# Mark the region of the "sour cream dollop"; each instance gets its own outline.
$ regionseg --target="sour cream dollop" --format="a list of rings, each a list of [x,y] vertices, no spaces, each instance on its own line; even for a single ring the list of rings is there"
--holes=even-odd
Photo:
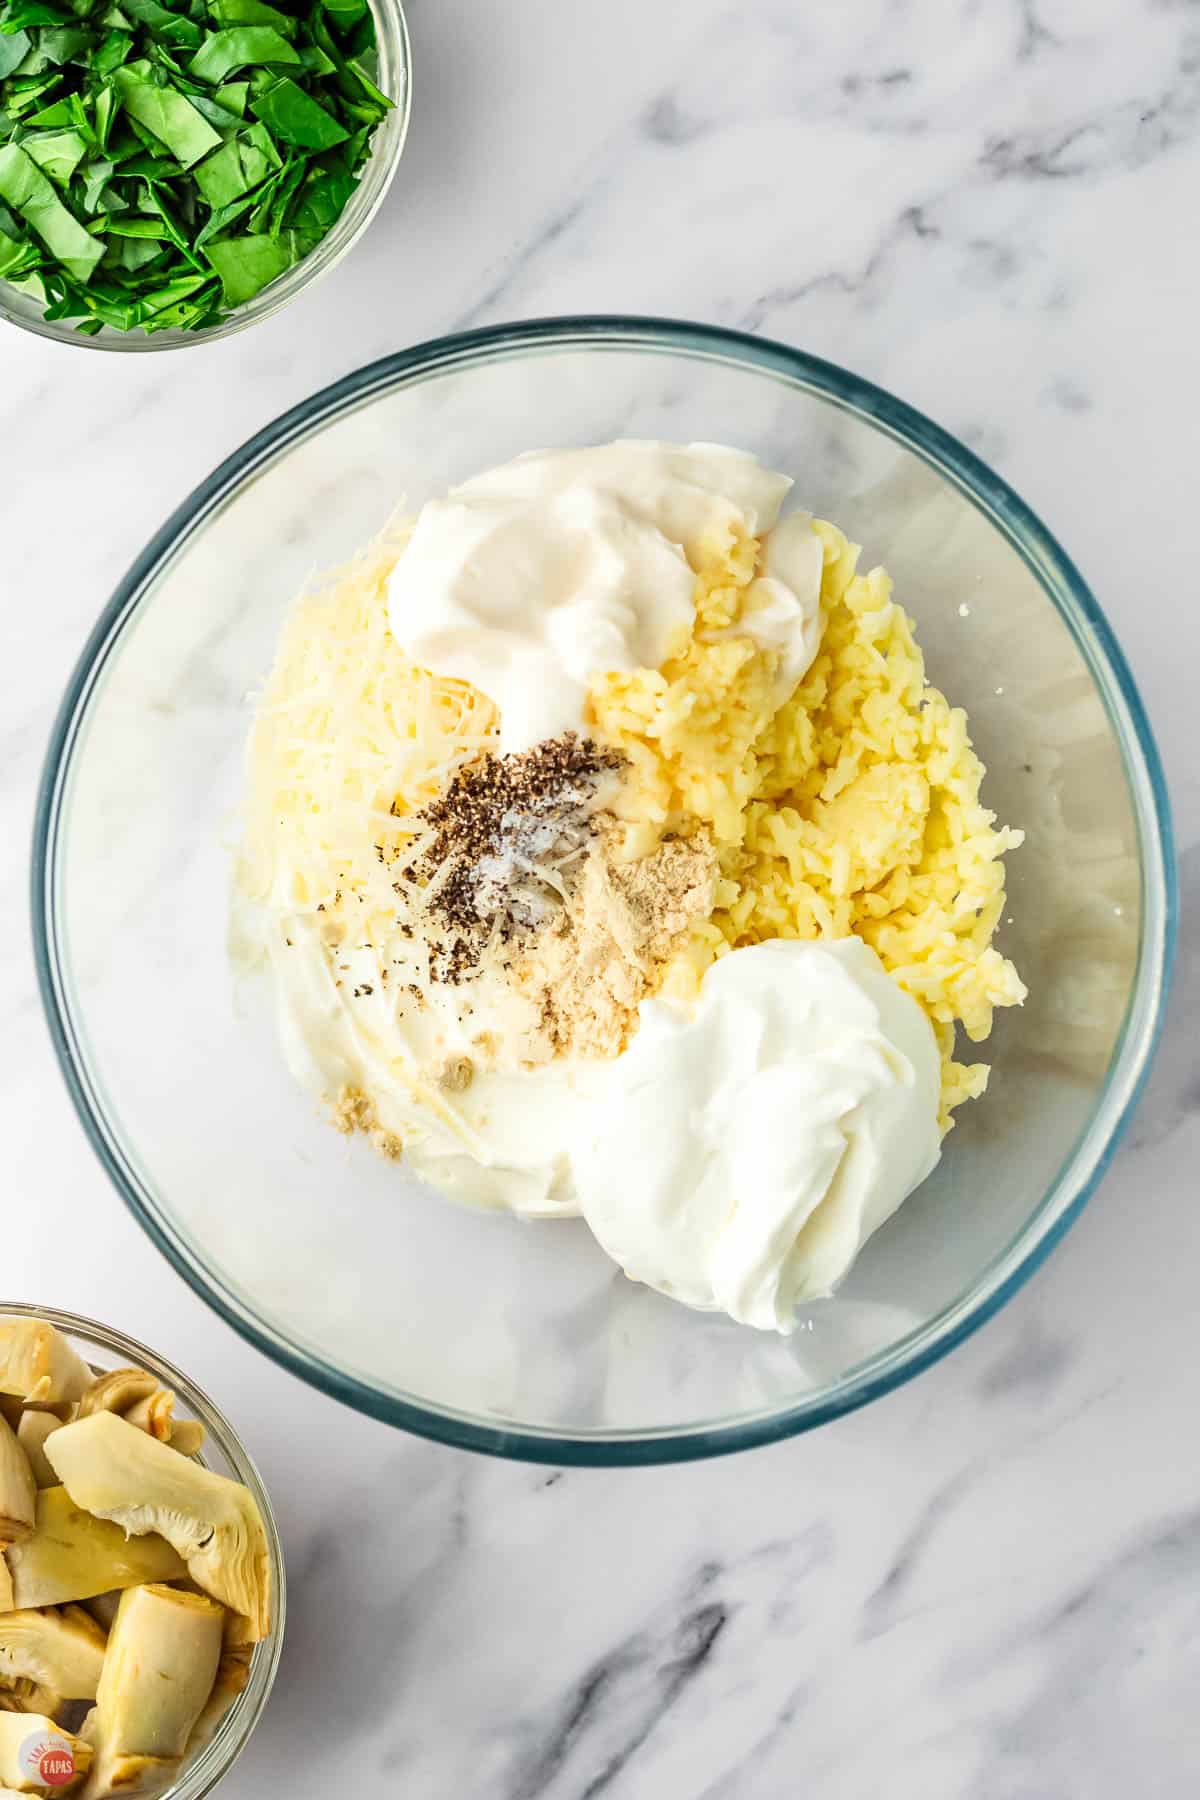
[[[781,700],[807,670],[819,644],[822,547],[806,513],[778,522],[791,479],[764,468],[752,454],[723,446],[627,440],[593,448],[537,451],[473,478],[424,506],[389,581],[389,623],[405,654],[434,672],[470,682],[499,706],[502,751],[516,751],[582,726],[587,683],[596,673],[658,667],[693,620],[695,571],[738,534],[766,538],[764,574],[752,584],[739,630],[780,654]]]
[[[801,1302],[830,1295],[868,1237],[890,1217],[939,1160],[939,1057],[931,1026],[915,1002],[888,976],[873,949],[854,937],[830,942],[773,941],[733,951],[708,969],[691,1014],[656,999],[642,1003],[640,1031],[628,1051],[610,1066],[582,1121],[586,1135],[572,1157],[574,1183],[584,1216],[598,1241],[631,1277],[698,1309],[719,1310],[754,1327],[789,1332]]]

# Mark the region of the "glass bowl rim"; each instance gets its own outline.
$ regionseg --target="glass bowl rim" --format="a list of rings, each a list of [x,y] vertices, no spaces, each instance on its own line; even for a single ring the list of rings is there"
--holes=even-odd
[[[1178,897],[1170,807],[1161,759],[1130,669],[1099,604],[1073,562],[1031,508],[973,452],[920,412],[864,378],[798,348],[722,326],[628,315],[570,315],[494,325],[435,338],[385,356],[337,380],[274,419],[222,462],[167,519],[123,577],[87,639],[55,719],[39,786],[34,822],[31,895],[35,958],[42,1003],[59,1064],[85,1133],[123,1201],[178,1273],[238,1333],[292,1373],[362,1413],[437,1441],[514,1460],[577,1466],[624,1466],[693,1460],[781,1440],[851,1412],[930,1367],[996,1313],[1034,1273],[1082,1210],[1110,1163],[1145,1081],[1161,1029],[1177,931]],[[1018,1233],[966,1290],[934,1316],[817,1395],[726,1421],[576,1434],[534,1425],[511,1426],[434,1404],[338,1368],[259,1318],[214,1269],[206,1268],[137,1177],[92,1095],[62,976],[55,896],[62,802],[78,737],[97,678],[153,580],[247,478],[265,470],[295,443],[386,394],[440,373],[558,349],[647,350],[748,367],[852,412],[917,456],[974,505],[1019,555],[1069,631],[1089,671],[1119,744],[1137,822],[1141,887],[1139,955],[1127,1011],[1102,1088],[1075,1142]]]
[[[172,1389],[204,1424],[239,1480],[250,1490],[263,1518],[273,1585],[271,1630],[253,1652],[248,1683],[232,1704],[214,1735],[194,1760],[184,1765],[162,1800],[203,1800],[234,1766],[261,1719],[279,1670],[286,1620],[286,1568],[278,1526],[266,1485],[240,1434],[202,1388],[174,1364],[139,1340],[102,1321],[51,1306],[0,1299],[0,1317],[34,1318],[50,1324],[68,1336],[77,1349],[81,1344],[95,1346],[122,1359],[117,1366],[139,1365]]]
[[[233,309],[217,325],[193,334],[176,328],[160,333],[106,331],[92,337],[72,329],[72,321],[47,321],[42,314],[21,316],[9,310],[4,297],[5,283],[0,279],[0,324],[70,349],[80,349],[112,354],[150,354],[193,349],[225,340],[270,320],[331,273],[361,240],[385,201],[404,153],[411,121],[412,69],[411,39],[403,0],[367,0],[377,16],[377,29],[388,29],[394,38],[402,77],[402,92],[396,100],[397,122],[385,160],[380,162],[374,144],[360,172],[358,186],[364,187],[378,163],[379,171],[375,188],[359,219],[340,241],[337,236],[343,214],[305,257],[248,301]]]

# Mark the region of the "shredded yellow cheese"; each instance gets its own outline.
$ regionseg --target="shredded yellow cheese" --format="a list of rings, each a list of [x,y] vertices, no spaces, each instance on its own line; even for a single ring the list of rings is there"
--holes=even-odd
[[[943,1125],[956,1105],[984,1091],[988,1069],[954,1060],[955,1025],[977,1042],[989,1034],[994,1007],[1019,1003],[1026,992],[1014,968],[991,945],[1004,905],[1003,852],[1021,843],[1021,832],[997,827],[978,796],[984,768],[970,746],[966,717],[927,682],[912,621],[894,601],[885,571],[857,574],[858,551],[835,526],[817,522],[824,547],[822,643],[815,661],[791,699],[776,712],[772,690],[776,657],[735,632],[755,566],[745,549],[697,577],[696,625],[691,641],[659,670],[605,675],[593,682],[588,706],[597,737],[624,752],[632,774],[621,801],[629,855],[642,855],[664,831],[709,826],[722,873],[713,917],[694,929],[688,950],[667,973],[666,987],[681,998],[694,991],[706,967],[727,949],[768,939],[861,936],[931,1018],[943,1056]]]

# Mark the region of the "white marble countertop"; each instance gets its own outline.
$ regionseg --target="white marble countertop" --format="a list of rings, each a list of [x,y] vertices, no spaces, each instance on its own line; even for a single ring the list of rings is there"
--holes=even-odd
[[[0,448],[6,515],[0,967],[8,1028],[0,1048],[4,1297],[39,1299],[111,1319],[181,1362],[236,1418],[274,1491],[290,1561],[292,1612],[281,1677],[268,1716],[222,1795],[302,1800],[367,1791],[444,1800],[679,1800],[810,1795],[829,1800],[1181,1800],[1200,1791],[1200,1361],[1196,1349],[1200,1100],[1194,1021],[1200,1001],[1200,761],[1195,750],[1200,637],[1190,543],[1199,452],[1200,10],[1192,0],[695,0],[686,8],[641,0],[410,0],[416,81],[410,145],[381,219],[336,275],[267,326],[225,344],[160,358],[99,357],[5,332],[0,347]],[[1165,1041],[1144,1101],[1113,1170],[1064,1245],[1003,1314],[916,1384],[812,1437],[715,1463],[625,1474],[506,1466],[397,1435],[307,1390],[247,1347],[190,1295],[119,1206],[75,1122],[39,1016],[25,922],[26,843],[43,742],[66,676],[110,587],[160,520],[219,459],[279,411],[369,357],[468,323],[575,310],[685,314],[766,332],[857,368],[932,414],[992,460],[1077,556],[1130,655],[1172,777],[1184,879],[1184,950]]]

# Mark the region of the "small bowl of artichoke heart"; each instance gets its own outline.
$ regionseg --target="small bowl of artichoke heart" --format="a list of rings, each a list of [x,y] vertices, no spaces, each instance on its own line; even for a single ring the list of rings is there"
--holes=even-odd
[[[111,0],[0,0],[0,317],[45,337],[110,350],[169,349],[228,335],[268,317],[338,262],[375,217],[402,153],[408,118],[409,44],[400,0]]]
[[[207,1794],[235,1761],[263,1710],[278,1665],[284,1618],[284,1567],[269,1501],[253,1464],[223,1417],[178,1371],[132,1340],[80,1317],[24,1305],[0,1305],[0,1793],[76,1795],[85,1800],[134,1795],[183,1800]]]

